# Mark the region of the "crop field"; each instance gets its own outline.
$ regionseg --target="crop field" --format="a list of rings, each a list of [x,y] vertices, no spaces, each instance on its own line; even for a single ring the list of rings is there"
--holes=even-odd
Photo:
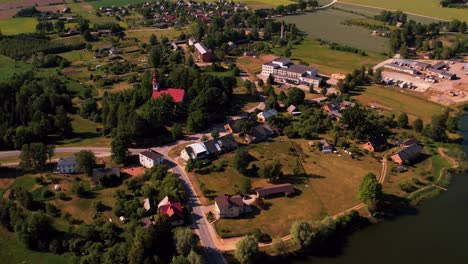
[[[371,30],[359,27],[350,26],[341,24],[344,21],[348,20],[365,18],[364,16],[334,9],[328,9],[292,16],[283,17],[279,19],[289,23],[295,23],[298,27],[298,28],[306,33],[308,37],[313,39],[318,38],[332,42],[336,42],[341,44],[345,44],[352,47],[365,50],[377,52],[384,52],[388,50],[389,40],[386,38],[371,35]]]
[[[395,88],[380,86],[366,86],[358,94],[355,98],[365,105],[375,103],[383,105],[392,109],[391,111],[397,113],[404,112],[410,115],[421,118],[425,123],[430,121],[430,120],[433,115],[440,114],[443,108],[439,105],[428,101],[422,98],[401,92]]]
[[[368,56],[363,56],[356,54],[342,51],[332,50],[326,45],[322,45],[317,41],[308,39],[299,45],[294,47],[292,51],[292,58],[300,60],[318,67],[320,73],[330,75],[334,73],[348,73],[353,71],[354,69],[363,65],[369,67],[374,65],[385,59],[384,56],[374,52],[368,52]]]
[[[390,1],[386,0],[341,0],[341,2],[363,5],[387,9],[395,10],[399,10],[425,16],[448,20],[457,19],[461,20],[468,21],[468,15],[466,9],[446,8],[440,7],[440,0],[394,0]]]
[[[0,22],[0,29],[3,35],[10,35],[35,32],[37,22],[35,18],[9,18],[7,19],[1,19]]]

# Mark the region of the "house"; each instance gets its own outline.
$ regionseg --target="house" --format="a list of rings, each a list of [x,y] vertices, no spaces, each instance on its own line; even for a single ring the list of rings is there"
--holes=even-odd
[[[201,62],[211,62],[213,59],[213,54],[212,50],[207,48],[202,42],[196,42],[194,45],[195,50],[198,58]]]
[[[340,110],[343,111],[341,110],[346,110],[346,109],[354,107],[356,104],[353,102],[348,101],[344,100],[340,105]]]
[[[141,165],[146,168],[151,168],[155,165],[162,164],[162,163],[164,159],[163,155],[157,152],[150,149],[147,150],[140,153],[139,154],[139,160]]]
[[[60,158],[57,164],[56,170],[58,173],[67,174],[71,174],[76,173],[76,165],[77,165],[76,161],[75,156],[70,156],[72,157]]]
[[[145,198],[143,204],[144,209],[149,213],[153,213],[156,212],[156,207],[154,201],[148,197],[149,198]]]
[[[409,146],[404,147],[399,151],[393,155],[392,154],[391,158],[396,164],[401,165],[406,164],[404,163],[409,162],[413,161],[418,158],[421,154],[421,150],[420,146],[416,143]]]
[[[107,176],[115,176],[118,178],[120,178],[120,168],[118,167],[113,167],[111,168],[94,168],[92,171],[92,181],[96,184],[100,183],[101,178]]]
[[[332,153],[334,148],[332,144],[327,141],[329,140],[323,139],[321,141],[320,139],[322,153],[325,154],[327,154]]]
[[[186,161],[190,159],[195,160],[205,157],[209,155],[219,155],[219,154],[231,151],[238,147],[238,143],[234,138],[232,134],[227,134],[227,135],[214,139],[203,142],[197,143],[192,144],[187,146],[181,153],[181,157]]]
[[[223,152],[229,152],[233,150],[238,148],[238,144],[233,135],[231,134],[227,134],[227,135],[220,137],[216,139],[215,140],[220,147]]]
[[[172,226],[176,226],[180,225],[184,223],[184,218],[183,207],[181,203],[172,201],[167,195],[158,205],[158,212],[163,216],[168,218]]]
[[[338,121],[342,119],[342,114],[340,112],[336,111],[329,111],[331,112],[327,112],[327,116],[333,121]]]
[[[292,115],[300,115],[301,113],[302,112],[298,111],[297,107],[293,105],[291,105],[287,108],[287,112]]]
[[[286,184],[273,185],[258,189],[256,191],[258,198],[272,198],[278,196],[289,196],[295,193],[296,191],[293,185],[288,183]]]
[[[274,130],[270,126],[262,124],[260,124],[250,129],[249,133],[246,133],[244,139],[248,145],[249,144],[254,143],[261,142],[269,138],[274,135]]]
[[[293,63],[290,59],[286,58],[278,58],[262,65],[262,70],[261,74],[266,77],[271,75],[276,81],[285,83],[286,82],[297,84],[313,85],[316,87],[320,86],[322,78],[318,77],[318,70],[317,68],[304,65],[298,65]]]
[[[201,143],[196,143],[188,145],[187,147],[183,149],[181,153],[181,157],[186,161],[192,159],[192,160],[196,160],[202,158],[203,158],[209,154],[203,142],[199,142]]]
[[[244,211],[244,203],[242,197],[238,195],[236,196],[231,196],[223,194],[224,195],[220,195],[215,198],[215,213],[218,218],[235,218],[240,216]]]
[[[383,135],[372,136],[364,145],[363,143],[363,148],[369,151],[374,152],[380,152],[384,150],[385,150],[388,145],[388,143],[386,137]]]
[[[332,103],[328,103],[323,106],[324,111],[328,113],[329,112],[336,111],[334,112],[339,112],[341,108],[340,104],[336,102],[330,102]]]
[[[274,109],[270,109],[265,111],[264,111],[257,114],[257,120],[260,122],[266,122],[267,120],[268,119],[272,117],[273,116],[275,116],[279,113]]]

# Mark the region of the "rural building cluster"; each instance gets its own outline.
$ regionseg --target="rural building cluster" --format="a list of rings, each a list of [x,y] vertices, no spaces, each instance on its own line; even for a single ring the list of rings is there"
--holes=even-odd
[[[294,64],[290,59],[286,58],[278,58],[262,65],[262,69],[261,74],[266,78],[272,75],[276,82],[289,83],[300,85],[298,84],[312,85],[315,87],[319,87],[322,81],[322,77],[318,77],[318,70],[316,67],[312,67],[298,64]]]

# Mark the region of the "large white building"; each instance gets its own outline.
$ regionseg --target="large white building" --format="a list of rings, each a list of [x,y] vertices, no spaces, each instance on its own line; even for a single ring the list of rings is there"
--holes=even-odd
[[[276,81],[281,82],[288,82],[296,84],[300,84],[313,85],[318,87],[322,81],[322,78],[318,77],[318,70],[316,67],[312,67],[304,65],[298,65],[293,63],[290,59],[284,58],[279,58],[274,60],[267,63],[263,64],[262,69],[262,75],[266,77],[272,75]]]
[[[154,166],[162,163],[164,159],[163,155],[155,151],[151,150],[147,150],[145,151],[144,151],[139,154],[139,158],[140,164],[146,168],[151,168]]]
[[[57,172],[64,174],[71,174],[76,173],[76,161],[75,156],[70,156],[72,157],[60,158],[57,164],[57,169],[56,167]]]

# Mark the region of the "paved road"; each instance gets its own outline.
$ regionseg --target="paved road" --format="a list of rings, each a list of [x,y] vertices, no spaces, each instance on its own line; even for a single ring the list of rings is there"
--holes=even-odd
[[[197,231],[202,245],[205,252],[205,255],[208,263],[216,264],[227,263],[223,255],[219,250],[214,240],[216,237],[212,238],[212,233],[210,230],[211,227],[206,218],[204,212],[203,207],[200,202],[193,187],[193,186],[185,172],[179,165],[168,157],[165,158],[173,164],[172,171],[180,176],[183,183],[187,199],[188,204],[191,209],[192,224],[193,228]]]

